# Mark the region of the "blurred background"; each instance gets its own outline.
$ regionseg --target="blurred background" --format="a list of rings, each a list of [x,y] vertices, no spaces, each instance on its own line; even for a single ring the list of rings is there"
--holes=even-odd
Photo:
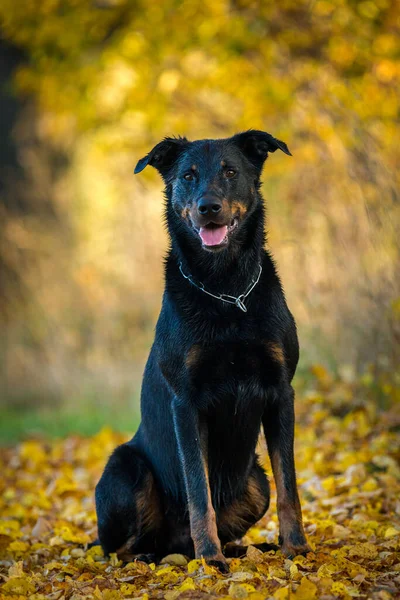
[[[0,442],[37,433],[61,434],[73,431],[90,434],[106,423],[116,428],[133,431],[137,425],[140,382],[160,305],[163,283],[162,259],[169,244],[162,220],[162,185],[155,171],[149,169],[136,179],[132,173],[137,160],[165,135],[186,135],[189,139],[227,136],[250,127],[266,130],[287,143],[294,158],[274,154],[265,168],[263,190],[268,210],[269,245],[279,266],[289,305],[298,323],[302,350],[300,378],[310,372],[366,382],[379,398],[390,392],[400,373],[400,146],[399,142],[400,6],[390,0],[279,0],[165,0],[161,2],[134,0],[1,0],[0,7],[0,387],[1,410]]]

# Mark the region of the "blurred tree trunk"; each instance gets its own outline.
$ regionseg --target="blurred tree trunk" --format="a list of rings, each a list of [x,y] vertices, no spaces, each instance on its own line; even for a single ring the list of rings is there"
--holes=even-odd
[[[49,145],[40,133],[40,115],[36,108],[34,99],[14,94],[13,79],[18,68],[24,64],[24,54],[16,47],[0,39],[0,140],[0,321],[2,334],[0,340],[0,396],[8,397],[18,376],[26,376],[24,360],[19,353],[19,348],[25,345],[39,355],[43,354],[43,331],[46,318],[37,291],[46,279],[42,263],[44,256],[49,263],[49,257],[56,255],[56,249],[60,246],[68,253],[72,246],[70,242],[70,229],[64,215],[60,216],[56,202],[55,186],[68,164],[67,158],[63,152]]]

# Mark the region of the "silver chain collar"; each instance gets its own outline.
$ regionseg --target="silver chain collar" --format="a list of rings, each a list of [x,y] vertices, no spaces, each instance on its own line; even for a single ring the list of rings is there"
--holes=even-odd
[[[185,279],[186,279],[195,287],[206,294],[214,298],[230,304],[234,305],[244,312],[247,312],[247,309],[244,303],[244,301],[249,295],[258,283],[262,272],[262,267],[260,262],[259,266],[259,270],[258,274],[255,279],[253,279],[245,293],[242,294],[236,297],[226,294],[214,294],[205,289],[203,282],[196,283],[193,279],[191,274],[187,275],[183,272],[182,261],[179,265],[180,272]]]

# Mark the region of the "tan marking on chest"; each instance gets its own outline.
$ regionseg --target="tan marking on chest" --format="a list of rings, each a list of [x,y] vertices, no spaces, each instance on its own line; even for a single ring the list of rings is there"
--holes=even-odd
[[[198,363],[200,359],[202,353],[201,346],[197,344],[194,344],[189,350],[186,356],[185,361],[185,366],[189,369],[195,367]]]
[[[267,349],[275,361],[279,363],[280,365],[284,365],[285,363],[285,358],[283,349],[278,343],[268,341],[270,342],[266,342]]]

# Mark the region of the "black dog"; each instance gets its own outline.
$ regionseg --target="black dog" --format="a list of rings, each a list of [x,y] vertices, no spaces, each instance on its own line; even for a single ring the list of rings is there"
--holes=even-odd
[[[228,569],[224,556],[240,555],[245,549],[229,542],[239,539],[264,515],[269,505],[269,483],[255,452],[259,431],[263,424],[277,488],[281,546],[284,554],[290,556],[309,551],[303,529],[294,465],[294,395],[291,383],[298,361],[298,345],[295,322],[287,307],[283,291],[271,257],[264,247],[264,209],[260,189],[260,174],[268,154],[279,149],[290,155],[286,144],[261,131],[248,131],[228,139],[189,141],[184,138],[166,138],[136,165],[135,174],[152,164],[161,174],[166,186],[166,217],[172,244],[166,262],[166,286],[154,343],[145,369],[141,400],[142,422],[133,440],[115,449],[96,488],[99,538],[105,553],[115,552],[124,560],[140,559],[155,560],[171,552],[204,558],[224,571]],[[262,543],[261,548],[267,550],[274,546]]]

